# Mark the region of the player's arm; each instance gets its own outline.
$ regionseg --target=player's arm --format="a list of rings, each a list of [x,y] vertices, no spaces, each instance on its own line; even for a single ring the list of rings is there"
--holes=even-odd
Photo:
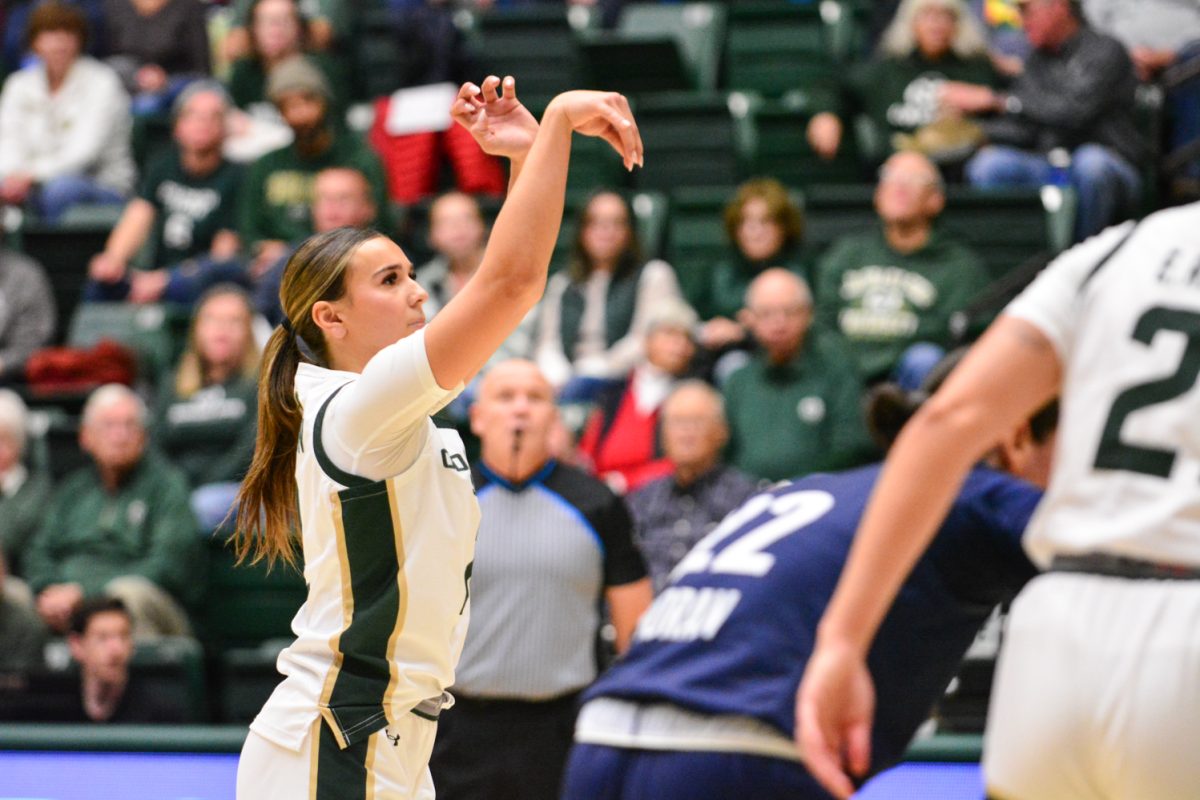
[[[650,578],[643,578],[630,583],[608,587],[606,591],[606,600],[609,607],[610,616],[616,633],[615,647],[618,654],[622,654],[629,648],[638,620],[653,601],[653,592]]]
[[[623,157],[627,169],[641,162],[642,144],[626,100],[617,93],[574,91],[558,95],[548,106],[518,177],[495,223],[480,267],[464,287],[430,323],[426,333],[426,350],[435,378],[442,387],[451,387],[474,375],[519,324],[543,293],[550,259],[561,222],[572,131],[605,138]],[[470,85],[456,102],[457,115],[489,114],[486,104],[500,102],[493,84],[490,96]]]
[[[106,281],[116,281],[124,275],[129,262],[150,236],[156,217],[155,207],[142,197],[134,197],[126,205],[117,224],[109,236],[104,249],[101,253],[94,256],[89,268],[90,277],[95,280]]]
[[[797,696],[798,740],[809,771],[838,797],[849,797],[854,788],[842,765],[860,777],[868,771],[873,692],[865,661],[868,648],[899,587],[936,532],[971,466],[1005,435],[1057,394],[1061,379],[1061,363],[1052,342],[1032,323],[1006,314],[994,324],[938,391],[906,426],[890,452],[859,529],[843,574],[818,630],[817,644]],[[913,492],[914,481],[919,481],[920,492]]]

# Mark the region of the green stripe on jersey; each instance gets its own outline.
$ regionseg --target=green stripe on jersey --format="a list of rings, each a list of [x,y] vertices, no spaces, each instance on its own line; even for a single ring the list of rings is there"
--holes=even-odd
[[[390,679],[388,651],[389,640],[398,622],[401,602],[398,581],[399,567],[395,539],[401,533],[394,529],[386,481],[380,481],[338,492],[354,609],[350,623],[340,636],[339,649],[344,657],[329,699],[329,706],[348,745],[358,742],[387,725],[383,703]]]

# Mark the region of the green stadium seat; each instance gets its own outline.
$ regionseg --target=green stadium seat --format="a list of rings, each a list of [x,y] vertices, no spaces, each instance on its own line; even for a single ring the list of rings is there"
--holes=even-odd
[[[736,191],[736,186],[693,187],[674,191],[670,196],[670,216],[667,227],[665,258],[674,267],[685,297],[694,305],[703,294],[708,284],[711,270],[714,264],[728,255],[730,246],[723,222],[724,209]]]
[[[56,482],[75,469],[90,464],[90,459],[80,450],[78,442],[79,418],[63,409],[55,406],[38,405],[35,398],[27,398],[30,408],[29,421],[30,433],[27,447],[28,465],[31,471],[46,472]]]
[[[992,278],[999,278],[1039,253],[1057,252],[1070,242],[1055,240],[1053,233],[1054,219],[1048,212],[1039,190],[1017,189],[1000,192],[982,192],[966,187],[955,186],[948,189],[946,207],[940,222],[943,230],[969,244],[981,255]]]
[[[60,341],[67,331],[67,321],[71,320],[87,279],[88,264],[93,255],[102,251],[121,210],[119,206],[101,206],[97,207],[78,207],[70,211],[60,223],[52,224],[26,218],[15,232],[13,239],[20,249],[43,266],[50,277],[58,313]]]
[[[117,302],[80,304],[71,320],[67,343],[76,347],[89,347],[104,339],[111,339],[130,347],[138,357],[139,379],[147,381],[151,387],[156,386],[159,378],[173,366],[176,357],[181,350],[190,316],[188,310],[161,304],[140,305]]]
[[[733,3],[730,8],[725,60],[725,84],[729,89],[751,90],[770,96],[778,96],[788,91],[835,83],[842,63],[854,43],[853,15],[837,0],[824,0],[805,5],[757,0]]]
[[[138,642],[130,666],[131,672],[147,691],[157,696],[168,696],[181,700],[188,717],[183,722],[196,723],[208,721],[206,682],[202,649],[198,641],[189,636],[173,636]]]
[[[530,95],[552,95],[581,86],[581,63],[575,30],[588,28],[595,23],[595,14],[583,7],[567,9],[562,5],[546,4],[490,10],[476,17],[476,27],[472,32],[472,42],[485,74],[512,75],[518,79],[518,91]]]
[[[645,149],[645,166],[634,170],[632,177],[635,189],[669,191],[675,188],[737,183],[747,174],[746,166],[753,148],[753,124],[749,113],[754,98],[744,93],[668,93],[646,96],[639,101],[636,112]]]
[[[302,574],[281,563],[269,572],[264,563],[235,566],[236,559],[232,546],[219,536],[207,537],[208,575],[208,592],[201,608],[198,621],[203,639],[212,651],[219,652],[236,647],[256,647],[268,639],[290,637],[290,621],[306,597],[306,588]]]
[[[833,160],[826,160],[815,153],[807,141],[806,130],[811,114],[808,110],[808,99],[803,93],[794,92],[778,100],[765,100],[752,104],[751,113],[754,125],[755,145],[751,166],[752,174],[773,177],[790,186],[805,186],[813,184],[861,182],[865,177],[854,147],[853,137],[847,137],[846,144]]]
[[[625,170],[620,157],[608,142],[600,138],[594,137],[574,136],[572,144],[567,186],[569,190],[591,191],[603,187],[621,188],[627,185],[630,179],[629,173]]]
[[[226,723],[248,723],[252,721],[282,678],[276,668],[276,660],[281,650],[291,643],[291,638],[268,640],[255,647],[229,649],[219,657],[220,702],[217,711],[220,721]]]
[[[659,91],[695,90],[712,91],[717,88],[721,50],[725,33],[726,9],[714,3],[655,4],[641,2],[624,8],[616,31],[596,31],[582,37],[581,44],[587,75],[592,85],[632,94]]]
[[[364,8],[358,16],[352,56],[354,63],[355,84],[353,88],[356,99],[367,101],[377,97],[389,95],[397,89],[404,70],[405,62],[401,48],[395,15],[389,8]]]

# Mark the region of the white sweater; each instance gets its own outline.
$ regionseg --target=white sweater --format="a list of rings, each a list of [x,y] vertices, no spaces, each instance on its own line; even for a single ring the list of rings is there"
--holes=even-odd
[[[45,70],[40,64],[19,71],[8,78],[0,95],[0,179],[16,172],[30,174],[39,182],[67,175],[84,175],[111,189],[126,194],[133,189],[135,169],[130,150],[131,122],[129,99],[115,71],[90,57],[82,56],[73,65],[59,90],[51,95]]]

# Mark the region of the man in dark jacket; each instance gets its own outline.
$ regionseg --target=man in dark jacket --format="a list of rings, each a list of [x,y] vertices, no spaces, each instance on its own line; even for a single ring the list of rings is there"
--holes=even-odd
[[[1036,186],[1054,181],[1054,170],[1047,155],[1059,148],[1070,155],[1068,177],[1078,196],[1075,238],[1084,239],[1128,215],[1140,195],[1142,184],[1139,167],[1146,157],[1145,146],[1132,118],[1137,80],[1129,57],[1120,42],[1085,25],[1076,0],[1023,0],[1019,3],[1025,30],[1034,50],[1008,93],[997,92],[988,87],[965,84],[948,84],[943,91],[942,104],[962,113],[994,115],[983,122],[991,143],[974,156],[965,169],[970,184],[981,187]]]

